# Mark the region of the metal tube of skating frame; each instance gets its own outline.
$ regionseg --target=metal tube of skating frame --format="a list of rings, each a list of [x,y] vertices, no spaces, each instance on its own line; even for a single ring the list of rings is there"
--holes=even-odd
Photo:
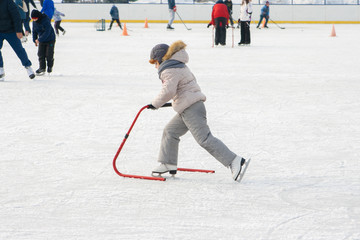
[[[213,170],[195,169],[187,168],[177,168],[178,171],[183,171],[192,172],[196,172],[211,173],[215,173],[215,171]]]

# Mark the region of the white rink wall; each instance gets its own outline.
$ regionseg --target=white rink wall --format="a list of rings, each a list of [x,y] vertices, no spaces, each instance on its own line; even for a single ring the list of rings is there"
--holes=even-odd
[[[360,5],[270,5],[270,15],[273,20],[280,23],[360,23]],[[116,4],[120,12],[120,18],[122,21],[135,22],[142,22],[147,18],[149,22],[164,22],[168,21],[168,15],[167,4]],[[60,11],[66,14],[64,21],[85,21],[89,22],[101,19],[110,20],[109,10],[113,4],[62,4],[56,4],[56,8]],[[177,4],[178,12],[183,20],[190,23],[207,23],[211,17],[211,10],[213,5],[207,5]],[[257,23],[259,16],[262,5],[253,5],[253,20]],[[240,9],[240,5],[234,5],[233,14],[233,19],[238,19]],[[176,15],[176,21],[180,20]]]

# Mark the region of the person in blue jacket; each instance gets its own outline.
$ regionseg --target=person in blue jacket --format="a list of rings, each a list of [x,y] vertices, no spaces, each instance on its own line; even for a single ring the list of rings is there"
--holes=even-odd
[[[28,75],[31,79],[35,77],[35,75],[31,67],[32,63],[29,59],[27,54],[21,43],[20,39],[23,37],[22,30],[21,18],[18,9],[17,5],[15,4],[13,0],[0,0],[0,80],[3,81],[5,76],[4,65],[1,49],[2,49],[4,40],[6,40],[12,48],[18,57],[21,61],[22,65],[27,69]]]
[[[117,22],[121,30],[122,30],[122,26],[119,18],[119,13],[118,8],[114,5],[113,5],[110,11],[110,14],[112,18],[110,25],[108,29],[109,30],[111,30],[114,20],[115,21]]]
[[[44,13],[49,17],[50,21],[53,17],[55,9],[53,0],[44,0],[42,7],[41,13]]]
[[[33,31],[32,35],[35,46],[39,46],[38,47],[39,69],[35,71],[37,75],[43,75],[45,72],[46,66],[47,64],[47,72],[51,74],[54,62],[54,50],[56,38],[54,30],[51,25],[49,17],[45,14],[40,12],[37,10],[32,10],[31,17],[33,21]]]
[[[265,18],[265,26],[263,27],[268,28],[267,24],[269,19],[269,1],[266,1],[265,5],[262,7],[260,17],[259,23],[258,23],[257,27],[258,29],[260,25],[264,18]]]

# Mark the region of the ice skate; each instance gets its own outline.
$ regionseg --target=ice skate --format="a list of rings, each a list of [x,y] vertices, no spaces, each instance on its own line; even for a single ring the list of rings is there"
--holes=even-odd
[[[177,167],[176,165],[166,164],[162,163],[161,165],[157,167],[152,171],[152,175],[155,176],[161,176],[161,174],[169,172],[170,174],[174,176],[177,172]]]
[[[5,69],[1,67],[0,70],[0,81],[4,81],[5,74],[4,70]]]
[[[47,71],[49,75],[52,71],[52,67],[48,67],[47,70]]]
[[[36,70],[36,75],[41,76],[45,74],[45,69],[42,69],[38,68],[40,69]]]
[[[29,67],[25,67],[27,71],[28,75],[30,79],[34,79],[35,78],[35,74],[32,68],[30,67],[32,66],[27,66]]]
[[[25,36],[24,35],[21,39],[22,44],[23,43],[27,42],[27,37]]]
[[[174,28],[168,24],[167,26],[167,30],[174,30]]]
[[[237,156],[236,157],[232,162],[229,167],[230,167],[234,181],[238,181],[240,180],[240,176],[242,168],[246,161],[244,158]]]

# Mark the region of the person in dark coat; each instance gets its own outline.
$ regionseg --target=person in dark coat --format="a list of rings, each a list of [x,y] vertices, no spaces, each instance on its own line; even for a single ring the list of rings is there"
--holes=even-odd
[[[27,54],[21,43],[20,39],[23,37],[22,30],[22,24],[20,14],[16,5],[13,0],[0,0],[0,80],[4,80],[5,73],[4,68],[4,64],[2,55],[1,50],[2,49],[4,40],[6,40],[12,48],[18,57],[21,61],[22,65],[27,69],[28,75],[31,79],[35,77],[35,75],[31,67],[32,63],[29,59]]]
[[[226,27],[228,27],[229,14],[227,6],[226,6],[222,0],[220,0],[216,2],[217,3],[213,6],[212,13],[212,19],[210,23],[209,23],[207,27],[209,27],[212,25],[216,26],[215,27],[215,45],[221,44],[222,45],[226,45]]]
[[[225,0],[224,2],[228,9],[229,14],[229,18],[231,26],[232,27],[234,27],[234,23],[232,15],[233,7],[233,5],[232,0]]]
[[[35,71],[37,75],[44,75],[46,67],[47,64],[47,72],[50,73],[52,72],[54,61],[54,51],[55,43],[56,39],[54,30],[51,25],[49,17],[45,14],[40,12],[37,10],[33,10],[31,15],[33,22],[33,39],[35,46],[39,46],[38,47],[39,69]]]
[[[114,20],[115,21],[117,22],[121,30],[122,30],[122,26],[120,21],[118,8],[114,5],[113,5],[110,11],[110,14],[112,18],[110,25],[108,29],[109,30],[111,30]]]

